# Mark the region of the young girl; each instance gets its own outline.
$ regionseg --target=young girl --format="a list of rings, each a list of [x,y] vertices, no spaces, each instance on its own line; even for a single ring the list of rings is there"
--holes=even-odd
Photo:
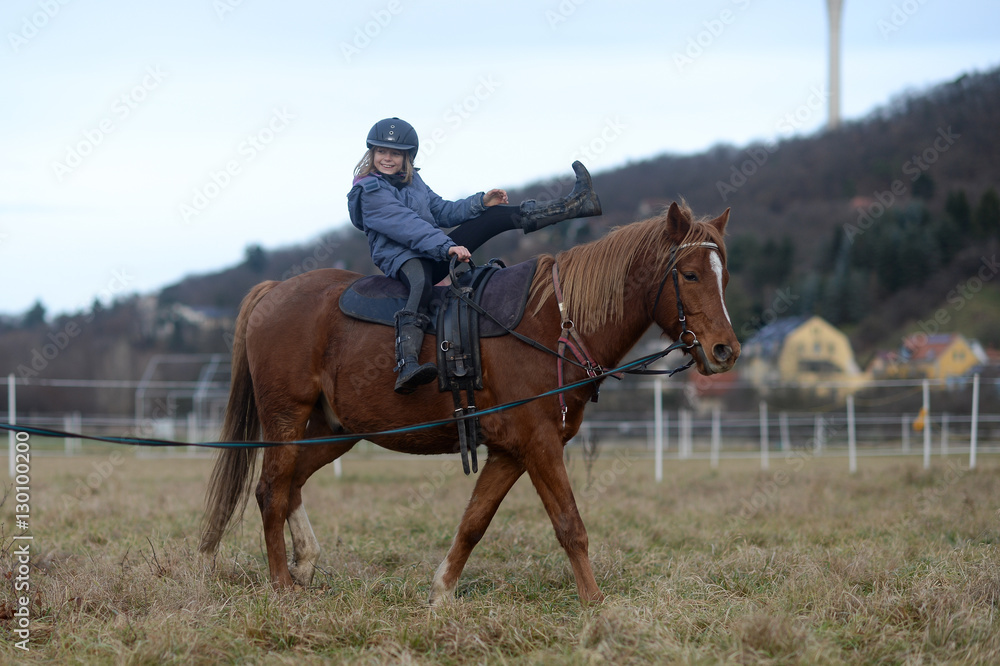
[[[587,171],[579,161],[572,165],[577,178],[573,191],[564,199],[545,202],[525,201],[518,205],[509,205],[506,192],[501,189],[480,192],[459,201],[446,201],[432,191],[424,182],[413,165],[419,144],[416,130],[408,123],[395,117],[378,121],[366,137],[368,150],[355,168],[353,185],[348,195],[350,219],[355,226],[366,233],[374,262],[387,276],[401,280],[410,289],[407,304],[395,315],[397,372],[396,393],[408,394],[437,377],[437,367],[432,363],[419,364],[418,357],[429,318],[426,313],[432,286],[447,275],[451,256],[468,263],[472,252],[497,234],[516,228],[528,233],[566,219],[601,215],[601,207]],[[447,234],[440,227],[458,227]]]

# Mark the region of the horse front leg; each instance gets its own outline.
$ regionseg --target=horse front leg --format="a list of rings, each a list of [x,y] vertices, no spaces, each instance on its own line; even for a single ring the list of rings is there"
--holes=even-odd
[[[499,451],[491,451],[477,481],[452,544],[445,558],[436,571],[429,597],[430,606],[439,605],[452,598],[457,582],[472,551],[484,535],[501,502],[515,482],[524,473],[524,466],[507,454]]]
[[[582,604],[602,602],[604,597],[597,585],[589,557],[587,532],[577,507],[563,459],[563,445],[559,437],[552,437],[531,450],[526,463],[528,474],[552,522],[557,538],[569,557],[578,589],[578,594]]]

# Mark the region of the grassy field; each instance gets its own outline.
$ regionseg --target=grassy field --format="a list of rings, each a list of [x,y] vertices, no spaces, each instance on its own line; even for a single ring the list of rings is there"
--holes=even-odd
[[[210,459],[139,460],[131,450],[108,449],[92,456],[32,458],[30,653],[17,648],[14,584],[17,568],[12,494],[2,505],[0,662],[43,663],[602,663],[977,663],[1000,664],[1000,457],[985,455],[974,473],[959,459],[934,459],[935,470],[923,472],[918,458],[863,458],[860,473],[850,476],[844,459],[772,458],[770,472],[760,472],[755,461],[724,461],[717,472],[701,461],[670,462],[661,485],[652,481],[652,462],[636,453],[603,453],[589,475],[578,450],[571,455],[570,470],[590,536],[592,560],[607,602],[587,609],[579,606],[569,563],[527,478],[517,483],[464,571],[454,604],[430,611],[424,604],[434,570],[448,547],[473,483],[452,459],[345,460],[342,480],[325,469],[304,489],[307,508],[324,552],[312,587],[282,594],[270,590],[258,514],[252,505],[242,526],[225,539],[214,565],[197,555],[197,529]]]

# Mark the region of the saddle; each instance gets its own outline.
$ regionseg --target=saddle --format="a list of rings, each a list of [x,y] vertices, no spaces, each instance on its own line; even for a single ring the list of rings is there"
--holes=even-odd
[[[440,391],[451,391],[454,399],[456,419],[475,414],[475,390],[484,388],[480,358],[480,338],[504,336],[519,324],[523,316],[537,263],[534,259],[506,268],[501,261],[494,259],[484,265],[452,264],[452,285],[433,287],[430,305],[430,324],[427,333],[436,335],[436,344]],[[339,300],[340,310],[347,316],[371,323],[393,326],[395,313],[405,307],[409,291],[400,281],[383,276],[369,276],[357,280],[346,289]],[[478,417],[458,419],[459,442],[464,471],[470,473],[469,452],[472,460],[471,471],[479,471],[476,450],[479,438]],[[462,392],[466,395],[463,405]]]

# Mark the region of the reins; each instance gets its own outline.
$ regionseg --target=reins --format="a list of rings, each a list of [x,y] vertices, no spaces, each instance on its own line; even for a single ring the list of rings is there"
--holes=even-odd
[[[454,424],[458,420],[471,419],[525,405],[535,400],[577,389],[600,379],[599,376],[586,378],[536,395],[484,409],[472,414],[430,421],[403,427],[367,433],[353,433],[328,437],[281,442],[261,441],[225,441],[196,443],[137,437],[88,435],[32,426],[0,423],[0,430],[27,433],[39,436],[59,438],[75,438],[119,444],[156,447],[177,446],[193,446],[205,448],[263,448],[292,445],[319,445],[353,440],[370,439],[387,435],[401,434]],[[647,366],[685,345],[678,341],[664,349],[614,368],[610,372],[628,372],[630,368]],[[670,371],[661,371],[657,373],[670,375],[687,368],[689,364]]]
[[[691,367],[696,362],[693,357],[685,364],[669,370],[649,370],[648,366],[678,349],[690,350],[701,346],[695,333],[687,327],[680,294],[678,272],[676,266],[676,251],[690,247],[703,247],[718,250],[718,244],[711,242],[681,244],[672,249],[668,267],[659,285],[653,308],[655,314],[668,276],[672,276],[679,321],[683,329],[678,340],[662,350],[607,370],[594,361],[565,311],[558,275],[557,265],[553,262],[553,279],[561,320],[561,332],[558,352],[509,328],[459,290],[455,288],[455,293],[480,315],[487,317],[517,339],[541,351],[557,357],[559,384],[556,388],[536,395],[487,408],[473,413],[391,429],[367,433],[353,433],[328,437],[280,442],[259,441],[255,442],[237,441],[206,442],[196,443],[147,438],[119,436],[95,436],[30,426],[0,423],[0,430],[23,432],[40,436],[60,438],[77,438],[119,444],[156,447],[175,446],[193,446],[207,448],[261,448],[292,445],[317,445],[406,433],[453,424],[457,421],[477,418],[527,404],[535,400],[555,395],[559,395],[564,427],[567,409],[563,393],[591,384],[595,384],[595,394],[592,399],[596,401],[596,384],[607,375],[620,379],[623,374],[672,376]],[[562,362],[568,362],[585,370],[588,377],[563,386]],[[578,359],[566,357],[563,352],[568,347]],[[684,339],[690,333],[690,342]]]

